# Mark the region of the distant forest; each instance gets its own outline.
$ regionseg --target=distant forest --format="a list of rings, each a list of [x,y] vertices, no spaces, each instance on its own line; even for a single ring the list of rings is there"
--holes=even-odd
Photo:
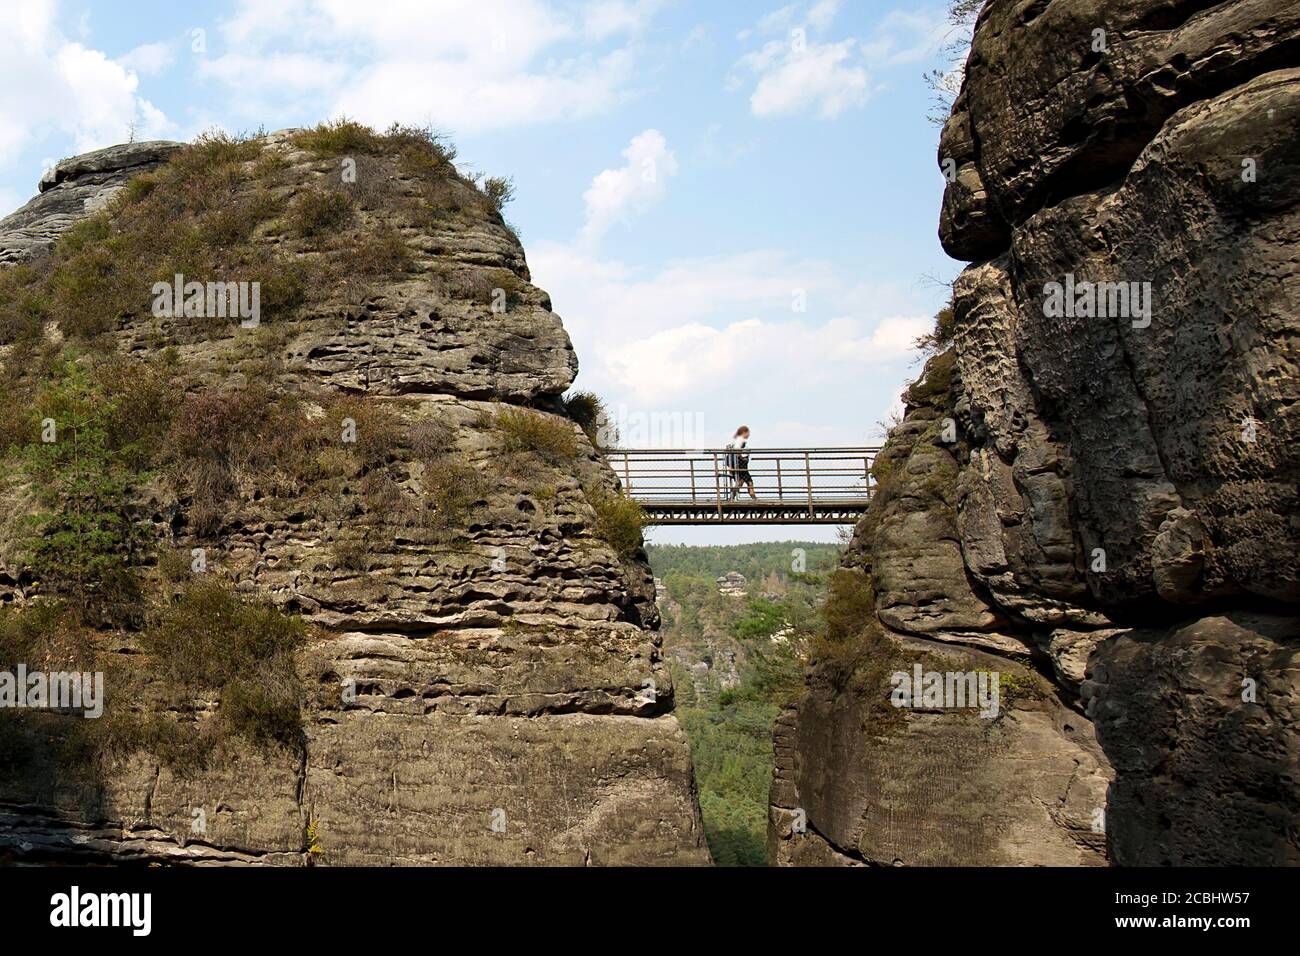
[[[655,576],[665,580],[671,575],[678,574],[714,579],[731,571],[737,571],[752,580],[774,572],[785,574],[794,572],[795,550],[803,550],[806,558],[805,572],[824,573],[834,570],[840,551],[839,545],[815,542],[782,541],[739,545],[719,546],[649,545],[647,549]]]
[[[766,818],[773,763],[771,724],[802,686],[805,648],[820,625],[817,611],[841,552],[837,545],[808,542],[773,542],[734,546],[649,546],[650,565],[668,592],[660,601],[664,645],[675,687],[678,715],[690,742],[706,835],[715,862],[723,866],[762,866],[766,864]],[[732,597],[718,593],[716,579],[735,570],[747,577],[748,596]]]

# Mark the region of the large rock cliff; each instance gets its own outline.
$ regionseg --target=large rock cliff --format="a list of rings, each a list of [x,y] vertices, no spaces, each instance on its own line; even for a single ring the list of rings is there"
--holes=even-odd
[[[302,864],[707,864],[686,739],[672,713],[672,687],[660,655],[652,579],[633,526],[619,525],[617,483],[561,400],[578,368],[569,340],[545,293],[531,284],[523,250],[492,197],[456,172],[443,145],[409,130],[378,136],[346,124],[243,141],[212,138],[193,146],[135,144],[61,162],[29,206],[0,222],[2,369],[16,416],[4,434],[7,517],[0,535],[1,649],[40,647],[46,661],[72,659],[48,640],[54,624],[108,680],[104,718],[12,713],[0,729],[0,852],[23,859]],[[41,466],[58,478],[64,458],[42,459],[33,429],[77,388],[111,394],[103,435],[78,425],[115,469],[143,447],[149,461],[129,473],[123,507],[145,541],[132,540],[132,603],[102,620],[50,611],[34,629],[23,623],[55,596],[29,565],[59,540],[49,529],[34,547],[21,517],[42,510]],[[261,322],[151,310],[151,285],[176,271],[195,281],[261,279]],[[291,643],[290,662],[254,647],[227,673],[214,671],[244,626]],[[83,603],[103,604],[104,583]]]
[[[991,1],[979,16],[962,89],[942,136],[938,161],[949,176],[939,234],[947,252],[972,263],[958,278],[936,355],[908,396],[906,416],[882,452],[874,509],[859,525],[846,563],[862,570],[874,603],[875,656],[956,662],[937,669],[989,669],[1042,682],[985,724],[943,709],[880,714],[891,687],[851,648],[820,655],[801,701],[779,724],[769,840],[777,862],[938,863],[1294,864],[1300,861],[1300,620],[1300,522],[1296,343],[1300,325],[1300,7],[1282,0]]]

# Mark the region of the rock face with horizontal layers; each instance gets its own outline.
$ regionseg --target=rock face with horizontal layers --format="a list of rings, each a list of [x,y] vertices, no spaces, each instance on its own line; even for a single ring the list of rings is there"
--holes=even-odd
[[[598,503],[617,489],[616,479],[559,401],[578,369],[570,342],[545,293],[531,285],[523,250],[503,219],[450,166],[436,185],[446,204],[438,216],[411,216],[418,184],[397,156],[379,152],[356,161],[350,242],[395,235],[407,265],[390,274],[312,298],[289,318],[264,305],[261,328],[136,310],[122,314],[92,345],[134,359],[168,348],[187,378],[183,403],[266,385],[291,393],[305,421],[328,421],[337,402],[346,400],[356,442],[373,444],[366,463],[326,446],[290,494],[262,478],[237,477],[219,507],[199,517],[195,498],[153,479],[135,493],[160,550],[188,556],[203,547],[208,573],[307,622],[310,637],[294,665],[309,691],[299,749],[257,746],[238,738],[199,770],[179,770],[145,748],[85,765],[36,740],[21,771],[0,778],[0,852],[18,859],[236,864],[658,865],[708,863],[685,736],[672,713],[672,686],[660,653],[652,577],[642,551],[612,546],[601,533]],[[42,184],[43,195],[0,224],[7,261],[30,260],[85,212],[106,207],[111,225],[119,206],[92,201],[167,159],[172,144],[139,144],[63,161]],[[316,190],[338,189],[340,158],[319,157],[290,131],[270,135],[229,173],[233,183],[261,181],[268,206],[290,216]],[[310,263],[331,241],[270,217],[249,240]],[[39,592],[18,562],[9,527],[0,541],[0,573],[6,604],[22,608]],[[128,628],[96,637],[107,674],[141,668],[141,636]],[[513,413],[545,432],[561,450],[518,446],[500,424]],[[183,711],[199,724],[219,718],[216,700],[198,700]],[[174,713],[177,703],[152,684],[141,706]],[[77,197],[51,214],[47,196]]]
[[[1296,341],[1300,331],[1300,150],[1300,9],[1280,0],[1204,3],[991,0],[979,16],[962,91],[942,135],[939,162],[952,171],[939,234],[950,255],[973,262],[955,283],[948,351],[930,361],[882,455],[877,502],[858,527],[848,561],[870,573],[879,622],[895,644],[978,649],[1006,673],[1028,666],[1049,683],[1062,714],[1033,736],[972,754],[967,732],[911,711],[898,727],[862,715],[883,690],[825,660],[815,664],[802,700],[779,724],[770,837],[778,863],[1063,862],[1072,843],[1080,861],[1123,865],[1300,863],[1300,782],[1296,777],[1300,577],[1300,432]],[[979,839],[989,856],[970,842],[972,822],[1010,818]],[[1036,797],[1025,804],[1021,764],[1032,758]],[[1008,847],[1002,836],[1028,827],[1043,841]],[[946,783],[941,768],[960,762],[969,773]],[[987,740],[1009,738],[995,721]]]
[[[150,141],[115,146],[63,160],[45,174],[39,184],[39,195],[20,209],[0,220],[0,264],[22,263],[48,249],[67,228],[87,215],[102,209],[130,177],[154,169],[184,144],[167,141]]]

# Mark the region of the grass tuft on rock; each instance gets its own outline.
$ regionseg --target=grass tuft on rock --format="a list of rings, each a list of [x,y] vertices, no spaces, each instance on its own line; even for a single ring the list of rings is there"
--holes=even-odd
[[[643,531],[647,521],[646,513],[639,503],[623,494],[596,487],[583,489],[587,499],[595,514],[595,529],[597,536],[603,540],[624,560],[632,560],[640,553],[643,543]]]
[[[307,628],[300,618],[288,616],[266,602],[241,598],[216,577],[196,576],[173,602],[161,609],[155,622],[140,638],[156,672],[174,687],[196,695],[216,693],[220,698],[218,717],[229,731],[263,747],[271,745],[298,746],[301,742],[300,702],[304,696],[295,667],[295,654],[305,641]]]
[[[310,237],[336,231],[352,219],[354,212],[352,200],[346,193],[313,189],[298,195],[290,209],[289,221],[292,228],[301,236]]]
[[[578,456],[578,444],[572,427],[565,419],[521,408],[505,407],[497,412],[494,422],[497,430],[501,437],[504,451],[508,454],[533,454],[549,465],[558,466],[572,462]]]
[[[571,420],[577,423],[594,447],[598,449],[617,446],[618,434],[611,421],[607,407],[602,399],[593,392],[578,390],[567,395],[563,401],[565,412]]]

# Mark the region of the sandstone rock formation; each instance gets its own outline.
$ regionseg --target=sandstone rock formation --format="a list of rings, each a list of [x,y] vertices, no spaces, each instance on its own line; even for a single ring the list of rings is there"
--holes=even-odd
[[[950,255],[973,262],[955,283],[950,350],[931,360],[881,458],[877,503],[857,529],[849,561],[869,572],[879,621],[894,646],[995,655],[997,669],[1013,673],[1028,665],[1049,681],[1062,715],[1029,734],[1019,705],[984,736],[1006,746],[972,752],[968,733],[910,712],[900,728],[861,716],[882,690],[825,659],[815,666],[803,700],[779,727],[770,840],[777,862],[956,863],[1066,861],[1126,865],[1300,863],[1300,782],[1296,778],[1300,632],[1300,423],[1296,413],[1300,211],[1300,9],[1280,0],[1204,3],[991,0],[979,17],[961,94],[943,133],[939,159],[955,171],[945,195],[939,236]],[[1052,310],[1051,283],[1125,283],[1127,310],[1114,284],[1097,310]],[[1091,826],[1080,826],[1080,783],[1087,794]],[[956,763],[969,771],[950,781],[942,769]],[[1011,843],[1027,827],[1034,841]]]
[[[333,255],[336,283],[293,311],[266,304],[260,329],[182,316],[154,318],[143,301],[85,346],[139,363],[167,353],[186,378],[177,406],[264,388],[291,399],[296,421],[334,426],[343,406],[366,454],[327,443],[290,487],[261,475],[231,478],[217,507],[199,517],[197,498],[158,478],[136,492],[160,554],[205,550],[208,573],[305,620],[311,634],[295,665],[309,691],[301,749],[255,747],[236,739],[210,764],[184,773],[146,749],[74,765],[62,750],[29,742],[20,769],[0,774],[0,851],[21,859],[300,864],[707,864],[686,739],[672,713],[672,686],[660,654],[652,578],[643,554],[618,549],[599,535],[598,496],[615,493],[616,480],[558,400],[576,375],[577,359],[546,294],[530,284],[523,249],[499,215],[446,164],[423,180],[383,148],[355,159],[355,180],[339,179],[340,159],[308,150],[296,130],[263,137],[247,157],[220,167],[235,204],[269,210],[248,241],[293,265]],[[122,209],[105,200],[135,174],[173,160],[174,144],[136,144],[66,160],[42,182],[43,195],[0,223],[0,258],[9,263],[38,259],[52,240],[89,211]],[[350,224],[334,238],[287,227],[284,219],[321,191],[346,193]],[[0,579],[6,604],[28,605],[40,591],[20,565],[8,525],[0,539]],[[215,700],[178,703],[152,684],[142,701],[109,700],[109,710],[145,706],[201,726],[213,718]],[[96,636],[109,676],[141,668],[140,637],[130,627]],[[376,234],[402,266],[355,283],[349,265]],[[511,446],[500,420],[521,414],[563,448],[555,453]],[[444,204],[432,213],[421,191],[433,188]],[[0,348],[0,361],[16,361],[14,347]],[[10,485],[9,502],[27,500]]]
[[[102,208],[123,186],[130,177],[155,168],[184,144],[162,141],[150,141],[115,146],[63,160],[45,174],[39,184],[39,195],[0,222],[0,264],[13,264],[26,261],[45,250],[73,223]]]

